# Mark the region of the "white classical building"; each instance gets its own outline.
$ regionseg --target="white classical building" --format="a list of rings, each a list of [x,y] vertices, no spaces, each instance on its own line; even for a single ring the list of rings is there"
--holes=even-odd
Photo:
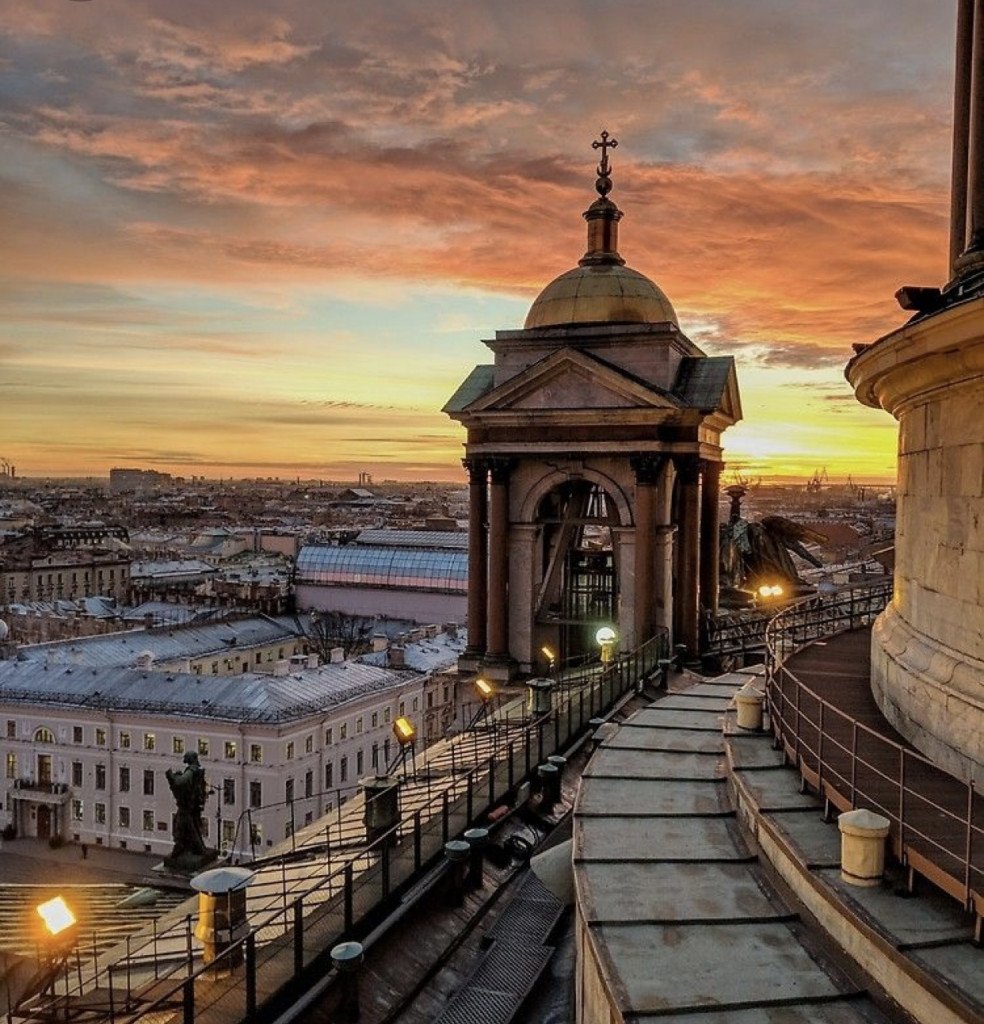
[[[205,827],[208,844],[227,850],[261,852],[354,794],[359,777],[384,766],[396,752],[391,723],[402,714],[421,722],[437,708],[451,721],[455,696],[450,675],[443,687],[434,680],[462,652],[465,639],[438,634],[414,640],[429,649],[425,672],[411,667],[422,660],[401,650],[402,668],[343,661],[318,666],[314,656],[301,653],[276,660],[273,671],[226,673],[212,668],[213,655],[201,649],[200,627],[161,633],[174,643],[188,633],[181,669],[165,667],[166,655],[156,660],[143,652],[113,665],[106,637],[72,643],[68,658],[52,658],[39,647],[25,649],[20,658],[0,662],[0,758],[4,772],[0,800],[0,826],[12,826],[18,835],[123,848],[161,855],[170,852],[173,800],[165,774],[168,768],[180,769],[185,753],[197,752],[209,787]],[[188,659],[208,665],[201,675],[187,669]]]

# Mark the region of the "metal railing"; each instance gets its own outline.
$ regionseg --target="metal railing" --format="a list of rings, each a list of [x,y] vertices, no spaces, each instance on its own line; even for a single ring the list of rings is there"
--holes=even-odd
[[[864,807],[888,818],[893,852],[906,868],[910,889],[917,874],[926,878],[976,914],[978,939],[984,910],[984,802],[971,781],[958,780],[915,751],[860,722],[802,682],[788,659],[808,645],[839,633],[870,626],[892,597],[890,584],[853,589],[830,598],[811,597],[777,614],[767,629],[767,700],[773,734],[807,784],[840,812]]]
[[[206,966],[194,941],[198,914],[185,913],[155,922],[153,928],[83,965],[76,955],[52,990],[12,1016],[16,1022],[61,1020],[84,1004],[88,1020],[136,1022],[168,1011],[185,1024],[203,1021],[258,1021],[263,1001],[300,976],[338,942],[357,933],[358,926],[440,854],[448,840],[462,834],[483,812],[505,798],[551,754],[564,749],[600,714],[659,669],[668,652],[666,635],[659,635],[612,663],[557,680],[551,713],[532,718],[520,699],[502,707],[479,733],[463,733],[424,752],[413,776],[402,780],[399,823],[370,843],[365,839],[363,794],[349,800],[335,830],[335,815],[302,828],[279,856],[259,862],[247,895],[248,932]]]

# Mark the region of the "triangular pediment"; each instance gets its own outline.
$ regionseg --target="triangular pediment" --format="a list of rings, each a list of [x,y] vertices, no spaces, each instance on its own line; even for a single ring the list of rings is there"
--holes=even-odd
[[[592,410],[641,408],[674,410],[680,407],[679,401],[661,390],[644,384],[615,367],[583,352],[572,349],[561,349],[488,392],[467,407],[468,413],[543,410]]]

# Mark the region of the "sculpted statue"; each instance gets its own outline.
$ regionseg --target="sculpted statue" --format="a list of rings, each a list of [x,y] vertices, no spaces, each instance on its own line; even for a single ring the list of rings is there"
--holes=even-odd
[[[202,834],[202,819],[206,797],[205,773],[199,762],[197,753],[189,752],[184,755],[184,768],[179,771],[168,768],[165,774],[176,804],[176,811],[172,851],[165,863],[180,870],[196,870],[215,855],[206,849]]]

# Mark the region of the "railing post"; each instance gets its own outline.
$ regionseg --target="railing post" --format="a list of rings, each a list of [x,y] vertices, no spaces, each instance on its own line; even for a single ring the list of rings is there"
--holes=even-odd
[[[183,981],[183,1024],[195,1024],[195,1007],[194,980],[191,976]]]
[[[973,910],[971,892],[971,869],[973,822],[973,810],[975,789],[973,778],[967,782],[967,825],[965,851],[965,905],[968,910]]]
[[[295,978],[300,976],[303,971],[303,935],[304,931],[303,918],[303,899],[299,898],[293,902],[293,964]]]
[[[898,810],[900,841],[900,855],[904,860],[904,855],[905,827],[904,822],[905,798],[905,767],[906,763],[905,756],[906,752],[904,747],[899,747],[900,760],[899,773],[899,803]]]
[[[251,931],[247,935],[245,941],[245,996],[246,1018],[247,1022],[251,1022],[255,1019],[256,1011],[256,971],[257,967],[256,958],[255,932]]]
[[[851,806],[856,808],[857,776],[857,724],[856,720],[852,720],[852,735],[851,758]]]
[[[478,764],[469,771],[467,778],[466,807],[466,819],[469,825],[474,817],[474,791],[473,787],[474,779],[474,774]],[[445,806],[447,803],[447,797],[445,791]]]
[[[413,835],[414,861],[415,871],[419,871],[422,864],[422,846],[421,819],[420,810],[414,812]]]
[[[353,866],[351,861],[347,861],[344,866],[344,927],[346,935],[351,934],[353,927],[354,920],[353,893]]]
[[[514,744],[511,740],[507,745],[507,774],[508,790],[511,792],[515,785],[514,770]]]
[[[818,782],[818,792],[820,797],[824,799],[823,776],[823,751],[824,729],[824,701],[821,700],[819,707],[819,726],[817,762]]]
[[[449,799],[447,791],[442,792],[442,841],[445,845],[449,840]],[[469,794],[471,785],[471,775],[469,775],[468,780]]]
[[[387,836],[383,839],[381,851],[381,876],[382,894],[384,898],[388,898],[390,891],[390,852],[391,846],[390,837]]]
[[[495,802],[495,757],[490,755],[488,765],[489,778],[488,799],[488,805],[491,809]],[[469,825],[472,823],[469,819]]]

